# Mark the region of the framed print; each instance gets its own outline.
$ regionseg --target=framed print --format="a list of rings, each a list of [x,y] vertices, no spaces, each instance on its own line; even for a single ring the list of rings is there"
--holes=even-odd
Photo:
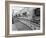
[[[5,36],[8,37],[15,36],[13,37],[22,36],[27,36],[40,35],[44,35],[45,33],[45,4],[43,3],[36,3],[30,2],[26,2],[12,1],[6,1],[5,6],[6,6],[5,9],[6,13],[5,14]]]

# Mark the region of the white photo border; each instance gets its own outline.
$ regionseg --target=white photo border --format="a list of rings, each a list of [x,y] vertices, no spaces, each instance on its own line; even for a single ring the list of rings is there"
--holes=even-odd
[[[10,22],[9,29],[9,34],[21,34],[32,33],[43,33],[43,6],[41,5],[28,5],[16,4],[9,4],[9,6],[10,10],[9,8],[10,12],[9,11],[10,15],[9,18],[10,16],[9,24]],[[12,5],[13,7],[16,6],[27,7],[33,7],[40,8],[40,30],[35,30],[31,31],[33,30],[29,31],[12,31]]]

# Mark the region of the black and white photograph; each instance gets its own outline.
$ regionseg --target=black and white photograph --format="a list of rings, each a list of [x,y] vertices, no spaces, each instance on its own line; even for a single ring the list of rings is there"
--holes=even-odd
[[[26,31],[31,30],[29,31],[34,30],[40,30],[40,8],[31,7],[27,7],[15,6],[13,10],[12,8],[12,30],[15,31]]]
[[[7,8],[6,8],[7,13],[8,14],[7,17],[6,17],[8,22],[7,22],[8,25],[7,25],[8,34],[13,35],[13,36],[18,36],[21,35],[24,36],[25,35],[26,36],[26,35],[37,35],[37,34],[43,34],[43,28],[44,28],[44,25],[43,25],[43,18],[45,18],[43,17],[43,6],[42,3],[39,4],[39,3],[36,4],[36,3],[23,3],[21,2],[20,4],[18,1],[16,4],[15,2],[11,3],[9,2]],[[8,19],[10,19],[8,20]],[[22,3],[22,4],[21,3]],[[8,18],[7,17],[8,17]],[[15,34],[15,35],[14,34]]]
[[[7,28],[5,30],[6,34],[5,35],[6,37],[13,36],[13,37],[16,36],[14,37],[23,36],[31,36],[40,35],[44,35],[45,33],[45,14],[44,9],[45,11],[44,5],[45,7],[44,3],[40,3],[28,2],[21,2],[17,1],[19,2],[15,1],[8,1],[7,3],[6,1],[6,5],[5,10],[6,8],[5,12],[6,10],[5,18],[6,16],[5,20],[6,18],[5,23],[6,23],[5,26],[6,24],[5,28]]]

